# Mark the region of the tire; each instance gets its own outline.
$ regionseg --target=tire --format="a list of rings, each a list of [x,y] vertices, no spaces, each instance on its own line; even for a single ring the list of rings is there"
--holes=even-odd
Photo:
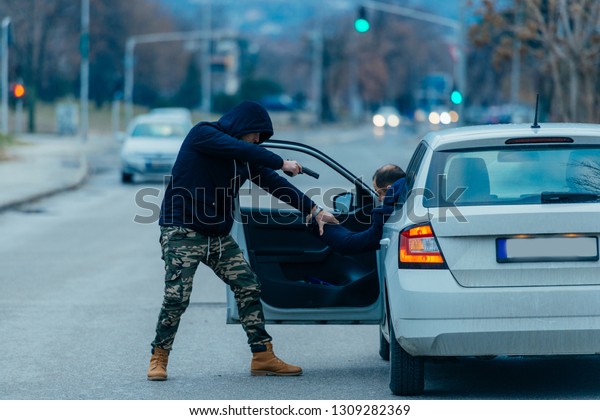
[[[409,396],[420,395],[424,392],[424,362],[422,358],[409,355],[399,344],[396,339],[393,327],[390,324],[390,382],[389,386],[391,391],[395,395]]]
[[[122,175],[121,179],[122,183],[126,184],[130,184],[133,183],[133,174],[123,172]]]
[[[390,359],[390,345],[383,334],[382,329],[384,326],[382,325],[379,330],[379,354],[381,358],[385,361],[389,361]]]

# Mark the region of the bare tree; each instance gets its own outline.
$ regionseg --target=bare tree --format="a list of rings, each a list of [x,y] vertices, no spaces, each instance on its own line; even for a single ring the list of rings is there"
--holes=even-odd
[[[589,158],[573,162],[568,164],[568,171],[572,174],[567,179],[567,184],[575,189],[579,192],[585,192],[597,194],[600,194],[600,163],[592,158]]]
[[[600,80],[600,3],[596,0],[515,0],[512,8],[500,9],[493,0],[484,0],[481,23],[472,28],[471,37],[476,45],[487,48],[492,47],[494,51],[493,60],[496,69],[502,67],[506,70],[514,53],[513,42],[516,38],[522,41],[522,48],[520,52],[524,58],[524,73],[541,80],[552,80],[550,92],[553,97],[546,99],[550,106],[553,119],[559,121],[600,122]],[[534,86],[534,82],[527,85]]]
[[[597,85],[600,54],[600,3],[596,0],[524,0],[527,19],[524,28],[517,28],[517,35],[527,41],[536,41],[540,44],[536,52],[544,52],[537,57],[545,57],[545,62],[549,66],[555,87],[555,101],[559,106],[556,116],[563,120],[574,121],[579,120],[600,122],[598,110],[600,103],[598,93],[593,87]]]
[[[79,92],[79,67],[80,59],[79,44],[81,28],[80,19],[80,1],[68,0],[1,0],[0,5],[0,16],[11,16],[14,36],[11,57],[11,80],[22,79],[27,89],[26,97],[29,131],[36,131],[35,107],[38,100],[51,102],[65,96],[77,96]],[[90,95],[99,104],[110,99],[122,75],[125,42],[128,36],[150,32],[168,32],[174,30],[173,20],[161,7],[151,0],[131,0],[124,2],[113,0],[91,0],[90,39]],[[161,45],[154,48],[141,48],[137,57],[139,73],[137,83],[154,96],[175,91],[179,86],[189,60],[187,54],[183,54],[181,46]]]
[[[29,117],[29,131],[35,131],[35,106],[39,93],[43,90],[44,82],[48,83],[47,71],[57,64],[67,69],[71,67],[68,56],[60,55],[64,47],[72,38],[74,34],[72,30],[76,21],[77,10],[72,1],[64,0],[45,1],[41,0],[4,0],[0,11],[6,15],[11,16],[15,41],[13,46],[14,52],[12,63],[13,71],[13,77],[22,79],[27,88],[27,96],[26,101]]]

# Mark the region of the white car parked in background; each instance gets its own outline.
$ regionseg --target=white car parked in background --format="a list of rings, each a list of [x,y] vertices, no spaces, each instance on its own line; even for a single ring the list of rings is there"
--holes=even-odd
[[[390,362],[390,389],[396,395],[417,395],[425,388],[424,361],[428,358],[523,355],[579,355],[600,353],[600,264],[599,260],[600,214],[600,126],[579,124],[519,124],[465,127],[432,132],[423,138],[406,169],[408,196],[385,224],[380,251],[352,256],[339,255],[302,228],[303,218],[296,210],[256,206],[257,200],[241,201],[239,223],[235,224],[233,233],[262,282],[265,314],[269,321],[281,323],[381,323],[380,355]],[[335,161],[311,147],[295,143],[270,141],[263,144],[321,173],[319,181],[296,176],[290,180],[304,190],[327,191],[322,197],[312,197],[321,205],[333,207],[341,224],[353,230],[366,229],[376,193]],[[228,323],[238,320],[234,300],[228,295]]]
[[[170,174],[181,144],[191,128],[192,124],[188,116],[175,113],[158,113],[154,114],[145,114],[135,117],[129,125],[121,150],[121,164],[122,183],[133,183],[135,175],[146,175],[157,176]]]

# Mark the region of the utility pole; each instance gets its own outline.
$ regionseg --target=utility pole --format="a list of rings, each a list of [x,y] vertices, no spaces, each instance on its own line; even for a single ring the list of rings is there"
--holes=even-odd
[[[521,41],[518,36],[515,36],[513,40],[512,65],[511,72],[511,90],[510,92],[511,106],[513,106],[513,111],[514,113],[514,108],[520,100],[519,96],[520,86],[521,60],[520,54],[521,46]],[[514,24],[515,28],[520,28],[523,23],[523,13],[521,4],[517,3],[515,13],[515,22]]]
[[[312,65],[313,70],[312,73],[312,88],[313,108],[312,110],[314,114],[315,123],[318,124],[321,122],[322,105],[323,73],[323,36],[321,24],[319,21],[319,26],[312,35],[313,44]]]
[[[1,111],[2,127],[2,133],[7,135],[9,131],[8,118],[8,92],[9,88],[8,81],[8,57],[9,53],[8,44],[9,26],[11,21],[10,17],[5,17],[2,21],[2,29],[1,52],[0,50],[1,58],[1,77],[2,107]]]
[[[89,83],[89,15],[90,9],[89,4],[89,0],[82,0],[81,5],[81,26],[80,49],[81,58],[80,79],[80,133],[82,141],[87,141],[88,135],[88,125]]]
[[[210,114],[212,108],[211,104],[212,100],[211,96],[212,92],[211,85],[211,41],[210,37],[211,31],[211,1],[207,0],[204,8],[205,12],[203,16],[203,24],[205,32],[209,35],[202,40],[201,54],[202,52],[202,72],[201,76],[202,98],[201,108],[204,113]]]

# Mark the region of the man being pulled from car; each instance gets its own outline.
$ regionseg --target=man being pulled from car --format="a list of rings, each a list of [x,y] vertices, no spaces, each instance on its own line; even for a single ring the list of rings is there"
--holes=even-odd
[[[405,172],[399,166],[392,164],[386,164],[378,169],[373,176],[373,188],[377,193],[382,205],[374,208],[371,213],[371,224],[369,228],[360,232],[353,232],[340,225],[329,225],[318,219],[312,222],[313,230],[316,234],[317,226],[321,231],[320,239],[337,252],[350,255],[378,249],[383,232],[383,226],[386,220],[394,210],[398,204],[403,204],[406,198]]]
[[[229,234],[233,223],[234,201],[240,187],[246,180],[250,180],[283,201],[295,207],[308,217],[323,223],[338,223],[332,214],[317,207],[311,199],[274,171],[280,169],[294,176],[302,172],[302,166],[296,161],[287,161],[259,145],[273,135],[272,122],[266,110],[257,103],[245,101],[223,116],[216,122],[200,122],[192,128],[181,146],[162,204],[159,222],[161,232],[160,241],[166,272],[164,298],[157,325],[147,377],[151,380],[166,380],[168,359],[181,318],[189,303],[194,275],[199,264],[205,264],[233,290],[237,304],[240,320],[248,338],[248,343],[253,354],[250,371],[252,375],[300,375],[303,369],[283,362],[274,355],[271,342],[273,338],[267,333],[260,296],[260,282],[244,258],[238,245]]]

